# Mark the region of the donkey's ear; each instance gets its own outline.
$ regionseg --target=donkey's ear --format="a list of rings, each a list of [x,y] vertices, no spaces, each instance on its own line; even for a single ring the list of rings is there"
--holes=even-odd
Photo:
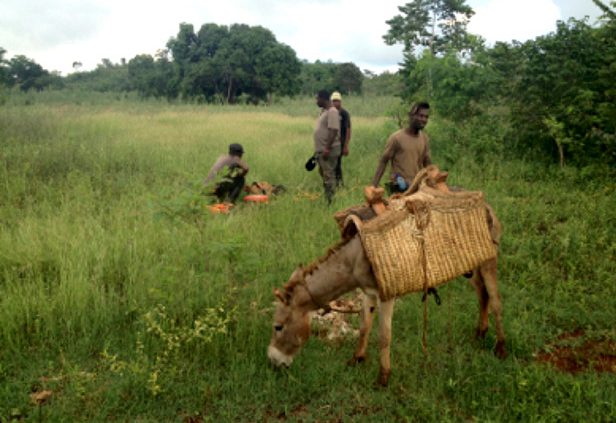
[[[277,288],[275,289],[274,290],[274,294],[283,304],[287,304],[288,306],[288,300],[284,294]]]

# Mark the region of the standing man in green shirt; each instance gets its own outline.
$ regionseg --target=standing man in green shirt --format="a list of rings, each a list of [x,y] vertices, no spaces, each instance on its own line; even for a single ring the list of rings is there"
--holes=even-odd
[[[423,130],[428,123],[430,107],[427,102],[419,102],[412,106],[409,113],[409,127],[398,130],[389,137],[372,182],[373,187],[377,187],[388,163],[391,163],[391,172],[390,181],[387,185],[389,193],[404,192],[410,186],[414,178],[419,171],[432,163],[430,154],[429,139]]]
[[[335,191],[336,185],[335,169],[339,157],[341,153],[340,132],[340,120],[338,110],[331,104],[330,97],[330,93],[326,90],[322,90],[317,93],[316,100],[316,104],[321,110],[320,115],[316,122],[313,139],[315,155],[319,168],[319,172],[323,180],[325,195],[328,205],[331,203]]]
[[[342,160],[342,156],[347,156],[349,153],[349,146],[351,135],[351,120],[349,112],[342,107],[342,98],[340,92],[334,91],[331,96],[331,100],[334,107],[339,111],[340,119],[340,130],[341,154],[338,158],[337,165],[335,170],[336,180],[336,187],[343,185],[343,178],[341,164]]]

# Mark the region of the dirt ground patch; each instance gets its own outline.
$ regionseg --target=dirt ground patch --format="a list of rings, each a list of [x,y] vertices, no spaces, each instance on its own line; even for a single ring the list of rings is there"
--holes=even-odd
[[[616,373],[616,342],[613,338],[606,336],[603,337],[587,336],[584,330],[580,329],[576,329],[575,331],[562,334],[554,341],[546,345],[543,350],[537,353],[535,357],[538,362],[550,363],[560,370],[566,372],[574,374],[581,372],[590,371]]]

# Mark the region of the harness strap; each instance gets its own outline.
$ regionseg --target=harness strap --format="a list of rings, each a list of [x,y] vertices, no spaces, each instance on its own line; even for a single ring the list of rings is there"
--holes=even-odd
[[[433,295],[435,300],[436,304],[440,306],[441,304],[441,299],[436,288],[432,287],[430,289],[429,287],[427,294],[429,295]],[[424,302],[427,300],[427,297],[425,293],[424,294],[421,301]]]
[[[427,298],[430,289],[429,286],[427,272],[427,258],[425,252],[425,241],[423,236],[423,232],[430,220],[429,210],[424,202],[418,201],[412,201],[410,205],[415,218],[417,228],[422,234],[418,237],[420,245],[421,263],[424,280],[424,298]],[[424,301],[423,319],[424,321],[422,337],[422,349],[425,356],[428,357],[427,343],[428,321],[428,302]]]
[[[302,279],[301,281],[298,285],[303,287],[306,291],[312,303],[317,306],[317,310],[321,308],[327,310],[331,310],[331,308],[328,303],[325,305],[317,301],[316,301],[309,288],[304,277],[302,275]]]

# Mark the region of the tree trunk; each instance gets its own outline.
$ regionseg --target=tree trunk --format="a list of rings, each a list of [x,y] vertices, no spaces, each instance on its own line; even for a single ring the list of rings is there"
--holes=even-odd
[[[564,162],[565,164],[564,155],[564,151],[562,143],[557,139],[556,142],[559,154],[559,161],[561,169],[564,168]]]
[[[232,85],[233,79],[232,81],[232,77],[229,77],[227,95],[227,104],[230,104],[231,102]]]

